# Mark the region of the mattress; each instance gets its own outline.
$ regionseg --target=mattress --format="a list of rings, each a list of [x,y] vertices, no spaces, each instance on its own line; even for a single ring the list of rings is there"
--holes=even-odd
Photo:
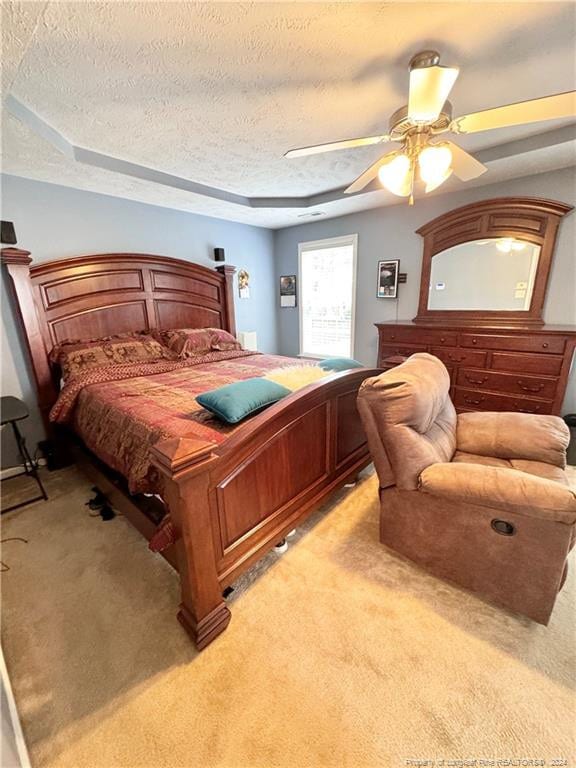
[[[200,406],[194,398],[201,393],[237,381],[263,375],[270,370],[302,363],[296,359],[243,351],[214,352],[192,361],[164,361],[153,363],[109,366],[80,376],[64,387],[51,413],[52,421],[68,424],[78,434],[87,448],[106,464],[126,478],[131,493],[162,493],[160,478],[149,459],[150,447],[161,439],[189,436],[219,444],[240,426],[223,423]]]

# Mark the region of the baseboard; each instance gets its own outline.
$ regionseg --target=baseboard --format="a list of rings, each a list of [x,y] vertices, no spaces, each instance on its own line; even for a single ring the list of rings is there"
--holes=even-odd
[[[24,465],[23,464],[12,467],[5,468],[0,470],[0,480],[5,480],[23,473],[24,469]],[[46,466],[46,459],[42,458],[37,461],[39,466]]]

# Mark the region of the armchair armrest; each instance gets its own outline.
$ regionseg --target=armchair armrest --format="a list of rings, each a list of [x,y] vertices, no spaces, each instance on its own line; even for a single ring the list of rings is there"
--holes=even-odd
[[[562,419],[556,416],[501,412],[459,413],[457,424],[457,449],[466,453],[508,459],[523,459],[543,462],[562,468],[566,467],[566,452],[570,437],[569,431]]]
[[[449,500],[478,505],[567,524],[574,524],[576,520],[576,494],[568,487],[554,481],[527,474],[513,469],[465,463],[436,463],[421,472],[419,490]]]

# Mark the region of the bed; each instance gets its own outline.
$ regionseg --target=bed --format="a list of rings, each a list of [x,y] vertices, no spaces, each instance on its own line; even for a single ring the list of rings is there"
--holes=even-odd
[[[68,339],[94,339],[121,333],[179,328],[220,328],[235,334],[233,287],[234,268],[228,265],[213,269],[162,256],[120,253],[76,257],[31,265],[30,253],[9,247],[1,252],[37,385],[38,403],[48,434],[54,445],[70,449],[85,471],[148,540],[152,538],[167,508],[174,533],[174,544],[162,553],[178,572],[181,583],[181,604],[177,616],[200,650],[226,629],[231,615],[223,594],[236,578],[319,506],[335,489],[351,481],[370,461],[366,440],[356,408],[356,393],[363,380],[379,371],[363,368],[332,374],[297,391],[232,429],[214,427],[205,414],[197,414],[189,432],[180,412],[177,427],[163,428],[154,440],[140,440],[140,457],[129,462],[134,472],[116,462],[114,450],[106,457],[91,429],[102,402],[128,402],[137,396],[149,397],[152,388],[161,425],[174,416],[157,391],[163,387],[180,398],[179,386],[190,395],[221,380],[244,378],[293,361],[259,354],[226,355],[189,368],[177,366],[116,381],[85,385],[72,405],[84,400],[66,428],[55,427],[48,417],[59,397],[59,374],[49,360],[52,347]],[[162,489],[162,501],[142,494],[157,491],[156,481]],[[127,419],[131,409],[122,405]]]

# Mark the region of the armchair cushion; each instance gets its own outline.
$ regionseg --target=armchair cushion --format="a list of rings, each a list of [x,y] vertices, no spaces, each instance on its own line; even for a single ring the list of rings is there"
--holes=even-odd
[[[563,420],[556,416],[501,412],[459,413],[457,424],[457,449],[462,452],[505,459],[519,459],[543,462],[562,468],[566,466],[566,451],[570,436],[569,431]]]
[[[576,494],[561,483],[515,470],[499,467],[452,462],[434,464],[425,469],[420,476],[420,491],[451,500],[493,508],[500,512],[505,510],[521,515],[569,524],[576,523]]]
[[[554,465],[542,462],[538,462],[529,460],[512,459],[510,462],[512,468],[524,472],[557,482],[565,486],[570,487],[567,473],[562,469]]]
[[[488,466],[499,467],[518,470],[533,475],[558,482],[566,486],[569,485],[567,474],[563,469],[553,465],[538,461],[515,459],[510,460],[464,453],[457,450],[452,460],[453,463],[477,464]]]

